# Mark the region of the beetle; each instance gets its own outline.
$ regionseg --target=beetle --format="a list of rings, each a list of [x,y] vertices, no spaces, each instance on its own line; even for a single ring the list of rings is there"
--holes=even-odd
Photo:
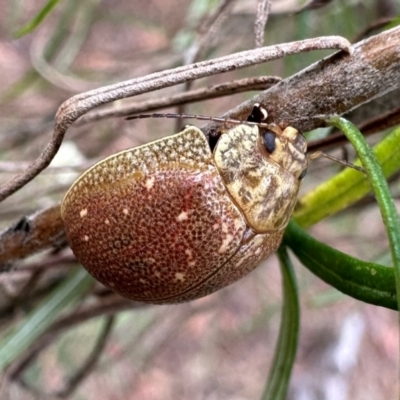
[[[307,143],[302,134],[292,127],[281,128],[274,124],[252,125],[244,122],[233,127],[220,129],[218,141],[212,145],[198,128],[190,125],[180,133],[114,154],[94,165],[74,182],[62,201],[61,212],[69,244],[76,257],[92,276],[109,288],[124,297],[134,300],[160,304],[185,302],[208,295],[236,281],[251,271],[278,248],[297,199],[298,192],[307,167]],[[247,121],[256,123],[266,118],[266,111],[257,103]]]

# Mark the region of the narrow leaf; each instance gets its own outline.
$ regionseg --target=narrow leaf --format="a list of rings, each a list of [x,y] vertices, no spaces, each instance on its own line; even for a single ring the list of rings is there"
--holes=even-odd
[[[332,117],[327,122],[340,129],[346,136],[356,150],[369,179],[379,206],[383,221],[387,231],[391,252],[396,281],[397,297],[398,304],[400,307],[400,221],[389,187],[382,170],[374,154],[361,133],[356,126],[343,118],[337,117]],[[396,147],[397,158],[400,159],[398,152],[399,146]]]
[[[300,198],[294,214],[294,219],[303,227],[308,227],[323,219],[344,209],[362,198],[371,191],[371,185],[366,175],[351,168],[348,168],[343,171]],[[400,128],[397,128],[374,148],[374,153],[380,164],[385,176],[390,177],[396,172],[400,170],[400,159],[399,155],[400,141]],[[358,161],[354,164],[360,165]]]
[[[266,387],[262,396],[262,400],[285,400],[288,388],[291,374],[297,350],[300,321],[300,313],[297,284],[293,268],[285,246],[281,245],[277,252],[280,263],[282,275],[283,297],[283,303],[281,320],[278,341],[275,351],[274,358],[269,375]]]
[[[58,286],[30,313],[17,325],[13,332],[0,341],[0,372],[8,366],[18,357],[33,344],[34,341],[43,334],[59,315],[61,310],[65,308],[81,297],[93,284],[93,278],[82,268],[78,268],[62,283]]]
[[[284,243],[288,245],[296,256],[304,266],[321,279],[338,290],[356,299],[372,304],[395,310],[397,309],[396,288],[394,272],[393,268],[384,266],[376,263],[366,262],[350,256],[320,242],[309,235],[304,231],[292,220],[286,229],[284,237]]]
[[[52,10],[57,4],[60,0],[49,0],[46,4],[33,19],[15,33],[14,36],[15,38],[19,38],[23,36],[32,32],[44,19]]]

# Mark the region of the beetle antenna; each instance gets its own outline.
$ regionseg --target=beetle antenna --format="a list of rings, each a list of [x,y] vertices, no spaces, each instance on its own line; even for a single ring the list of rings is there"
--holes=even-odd
[[[363,173],[366,174],[366,172],[364,168],[348,162],[344,160],[339,159],[331,155],[321,151],[317,151],[309,155],[309,159],[313,160],[318,158],[320,157],[324,157],[340,164],[347,167],[354,169]]]
[[[151,114],[144,114],[132,115],[125,118],[127,120],[141,119],[152,118],[162,118],[185,119],[193,119],[211,121],[225,123],[230,123],[239,125],[244,124],[254,126],[258,126],[262,128],[268,128],[269,124],[262,122],[258,122],[253,120],[249,120],[245,121],[234,119],[218,117],[214,117],[203,115],[186,114],[168,113],[153,113]]]

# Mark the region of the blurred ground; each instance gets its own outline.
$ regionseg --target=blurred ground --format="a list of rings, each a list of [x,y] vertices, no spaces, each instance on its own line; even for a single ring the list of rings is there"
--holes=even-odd
[[[37,156],[51,135],[53,117],[59,105],[69,97],[79,92],[182,64],[185,50],[194,38],[194,30],[207,1],[161,0],[98,0],[61,2],[38,30],[18,40],[12,39],[12,34],[38,11],[45,2],[37,0],[22,1],[0,0],[0,132],[0,182],[6,181],[25,162]],[[277,339],[281,293],[279,267],[273,255],[267,262],[241,281],[220,292],[189,304],[173,306],[157,306],[121,313],[98,366],[70,398],[86,400],[230,399],[235,400],[258,399],[262,391]],[[398,364],[398,320],[395,312],[362,303],[340,294],[297,265],[296,269],[301,292],[302,311],[300,344],[289,397],[296,400],[375,400],[395,398],[397,392]],[[272,14],[267,26],[266,43],[272,44],[328,34],[345,36],[350,39],[384,13],[397,1],[334,1],[325,8],[300,15]],[[175,122],[160,120],[134,122],[115,119],[69,129],[60,162],[78,164],[173,133]],[[371,260],[387,253],[387,244],[377,208],[371,205],[359,206],[315,226],[311,231],[320,240],[358,257]],[[57,390],[91,346],[103,322],[99,319],[84,324],[64,335],[44,352],[25,374],[25,378],[39,393]],[[2,228],[8,226],[22,216],[60,201],[74,176],[58,172],[44,174],[2,204],[0,210]],[[241,1],[215,34],[203,57],[210,58],[252,48],[255,1]],[[273,63],[226,74],[197,82],[192,86],[200,87],[241,77],[268,75],[288,76],[329,53],[320,52],[290,57]],[[217,116],[250,96],[241,94],[188,106],[185,111]],[[310,189],[340,168],[324,160],[319,160],[312,165],[303,190]],[[45,399],[44,395],[25,389],[16,383],[8,394],[11,400]],[[294,2],[275,1],[276,10],[293,9]],[[157,97],[161,94],[154,93],[134,99]],[[180,90],[174,87],[161,95]]]

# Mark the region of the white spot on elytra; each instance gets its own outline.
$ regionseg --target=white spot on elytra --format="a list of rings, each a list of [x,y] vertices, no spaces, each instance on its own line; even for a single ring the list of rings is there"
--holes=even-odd
[[[184,211],[182,212],[176,217],[176,221],[179,222],[181,222],[188,219],[188,213]]]
[[[82,209],[80,212],[80,217],[83,218],[86,216],[87,216],[88,212],[87,209]]]
[[[251,246],[246,253],[242,254],[241,258],[240,259],[236,264],[236,267],[238,267],[249,259],[253,256],[253,254],[254,246]],[[259,248],[254,252],[254,255],[258,256],[257,255],[261,252],[258,250],[262,250]]]
[[[125,209],[124,207],[123,212],[125,215],[128,215],[129,211],[126,207]]]
[[[89,236],[86,235],[83,237],[84,241],[87,241],[85,242],[89,241]]]
[[[186,255],[190,258],[192,258],[192,251],[190,249],[186,249],[185,252]]]
[[[145,280],[141,278],[140,280],[139,278],[139,282],[143,284],[146,284],[147,283],[146,280]]]
[[[161,273],[159,271],[155,271],[154,274],[157,278],[160,278],[161,277]]]
[[[235,230],[239,230],[242,226],[242,222],[241,220],[237,218],[237,219],[234,220],[234,224]]]
[[[213,226],[213,230],[217,230],[219,228],[219,224],[217,223],[216,222]]]
[[[175,281],[179,281],[184,282],[185,278],[185,274],[183,273],[178,272],[176,273],[175,274]]]
[[[223,241],[221,246],[218,251],[218,253],[222,254],[226,252],[228,249],[229,245],[232,241],[234,237],[232,235],[228,234]]]
[[[188,264],[189,267],[192,267],[196,265],[196,261],[189,261]]]
[[[244,258],[240,258],[242,259],[238,259],[240,260],[236,262],[236,268],[240,266],[245,260]]]
[[[145,183],[145,186],[148,191],[149,191],[153,188],[155,180],[155,179],[156,178],[152,177],[148,179],[147,179]]]
[[[109,225],[110,223],[111,222],[107,219],[105,219],[104,223],[105,221],[105,224]]]

